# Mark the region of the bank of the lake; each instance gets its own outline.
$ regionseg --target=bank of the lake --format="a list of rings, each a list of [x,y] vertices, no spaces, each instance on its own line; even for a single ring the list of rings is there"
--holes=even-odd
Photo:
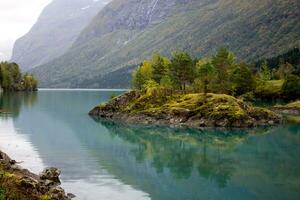
[[[89,112],[90,116],[121,120],[130,123],[134,123],[168,125],[182,125],[195,128],[204,127],[253,127],[258,126],[280,124],[282,117],[268,109],[256,107],[249,105],[243,101],[235,98],[235,97],[223,94],[216,94],[210,93],[206,95],[202,93],[186,94],[159,95],[156,93],[142,92],[134,90],[117,97],[111,99],[108,103],[97,106]]]
[[[0,150],[0,199],[5,199],[20,200],[18,199],[27,200],[70,200],[73,195],[71,194],[66,194],[64,190],[60,186],[60,179],[59,181],[60,170],[55,168],[51,168],[45,169],[39,176],[33,173],[26,169],[24,169],[18,165],[17,161],[13,160],[6,154]]]
[[[292,102],[285,105],[276,105],[271,108],[274,112],[285,114],[287,114],[300,115],[300,100],[294,102]]]

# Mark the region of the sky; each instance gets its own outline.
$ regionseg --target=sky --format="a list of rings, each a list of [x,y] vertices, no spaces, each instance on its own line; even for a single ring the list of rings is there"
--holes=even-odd
[[[13,45],[15,40],[27,33],[37,20],[40,14],[44,7],[53,0],[0,0],[0,24],[1,28],[0,35],[0,60],[9,60],[11,56]]]

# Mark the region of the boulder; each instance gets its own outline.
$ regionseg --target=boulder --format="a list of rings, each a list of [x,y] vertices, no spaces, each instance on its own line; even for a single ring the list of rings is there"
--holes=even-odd
[[[48,180],[52,181],[56,183],[60,183],[59,177],[61,173],[62,172],[58,169],[53,167],[49,168],[46,168],[40,175],[40,179],[43,180]]]

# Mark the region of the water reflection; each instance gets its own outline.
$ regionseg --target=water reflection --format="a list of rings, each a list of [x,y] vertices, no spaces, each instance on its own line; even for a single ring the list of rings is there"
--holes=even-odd
[[[225,187],[235,170],[237,164],[235,160],[225,155],[233,151],[237,145],[241,143],[254,133],[256,134],[263,134],[272,128],[268,127],[249,130],[204,129],[204,130],[172,128],[166,127],[147,127],[130,125],[119,122],[94,118],[94,120],[107,128],[113,137],[117,136],[135,145],[130,151],[135,158],[137,162],[142,162],[147,159],[151,159],[151,166],[155,168],[157,173],[163,173],[167,168],[176,179],[186,179],[190,177],[195,168],[201,177],[212,180],[218,183],[219,187]]]
[[[2,97],[1,105],[19,114],[0,116],[0,137],[0,149],[3,143],[12,153],[16,150],[15,145],[21,144],[18,148],[26,150],[27,146],[22,146],[22,138],[26,138],[26,144],[34,151],[26,162],[30,162],[39,157],[45,166],[54,166],[62,169],[63,186],[70,192],[75,193],[79,199],[110,199],[114,200],[125,199],[155,199],[166,200],[231,199],[235,200],[244,199],[272,199],[277,200],[286,199],[290,200],[299,199],[300,175],[300,127],[296,124],[292,124],[275,127],[241,130],[205,129],[201,130],[164,127],[147,127],[131,125],[116,122],[90,119],[87,113],[93,106],[101,102],[107,101],[113,92],[105,91],[39,91],[36,97]],[[19,109],[13,110],[13,104],[19,105]]]
[[[0,110],[5,113],[8,114],[12,115],[12,117],[17,117],[19,114],[22,108],[22,106],[27,107],[32,107],[37,100],[38,94],[37,96],[37,92],[16,92],[12,93],[6,92],[0,92]]]

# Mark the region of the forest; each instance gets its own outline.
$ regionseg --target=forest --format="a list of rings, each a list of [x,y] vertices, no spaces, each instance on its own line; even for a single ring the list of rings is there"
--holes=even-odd
[[[171,92],[194,93],[203,92],[204,94],[209,93],[227,94],[247,100],[262,99],[282,99],[291,100],[300,98],[300,77],[299,54],[299,49],[296,48],[280,56],[273,58],[260,61],[254,64],[250,64],[238,60],[234,53],[225,48],[220,48],[215,55],[198,59],[183,51],[179,51],[173,52],[171,58],[164,57],[158,53],[153,54],[152,58],[143,62],[133,73],[132,84],[135,89],[142,90],[153,88]]]
[[[17,63],[1,62],[0,65],[0,89],[4,90],[5,91],[36,91],[37,89],[38,84],[37,80],[33,77],[33,75],[27,73],[23,74],[22,73]]]

